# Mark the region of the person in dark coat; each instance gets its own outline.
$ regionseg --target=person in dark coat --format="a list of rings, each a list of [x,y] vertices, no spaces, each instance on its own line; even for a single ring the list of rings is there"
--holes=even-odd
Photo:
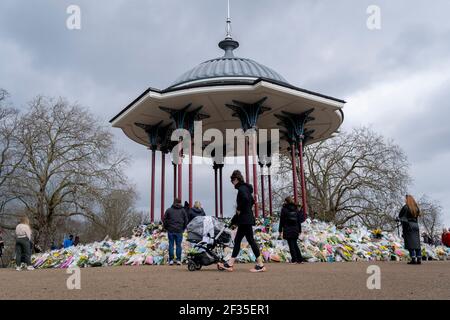
[[[407,264],[421,264],[422,257],[421,252],[421,245],[419,227],[418,222],[418,218],[420,215],[420,210],[414,198],[410,195],[406,195],[406,204],[402,208],[399,214],[399,219],[401,222],[403,232],[404,244],[405,248],[410,251],[411,261]]]
[[[0,230],[0,258],[2,257],[3,253],[4,246],[4,242],[2,236],[2,230]],[[3,265],[3,260],[2,262],[2,267]]]
[[[235,170],[231,176],[231,182],[238,191],[236,202],[236,213],[232,220],[231,224],[237,226],[237,230],[234,242],[234,246],[231,259],[223,264],[219,264],[219,268],[229,271],[233,271],[233,267],[235,260],[239,253],[241,248],[241,242],[245,236],[252,249],[257,261],[256,267],[250,271],[255,272],[261,272],[266,271],[258,245],[254,239],[253,228],[255,224],[255,219],[252,208],[254,204],[253,194],[253,187],[249,184],[245,183],[243,176],[239,170]]]
[[[202,207],[200,202],[198,201],[196,201],[194,205],[194,207],[189,210],[189,222],[193,220],[195,217],[202,216],[206,216],[206,214]]]
[[[289,246],[290,252],[292,258],[291,263],[299,263],[299,264],[303,263],[303,259],[297,241],[301,232],[301,225],[304,220],[304,215],[303,210],[299,209],[291,197],[287,197],[283,205],[280,216],[279,232],[283,239],[287,240]]]
[[[176,244],[176,264],[181,266],[182,247],[183,233],[187,226],[188,222],[187,214],[185,210],[181,204],[180,200],[176,198],[171,208],[167,209],[165,213],[164,218],[163,227],[167,230],[168,234],[169,246],[169,265],[174,265],[174,244]]]

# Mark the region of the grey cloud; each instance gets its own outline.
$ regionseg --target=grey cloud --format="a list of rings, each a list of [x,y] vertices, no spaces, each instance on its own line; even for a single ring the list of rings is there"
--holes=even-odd
[[[37,94],[61,95],[88,107],[106,122],[149,86],[160,88],[167,87],[179,75],[203,61],[223,54],[217,44],[225,35],[225,1],[139,0],[61,1],[41,0],[37,3],[23,0],[2,0],[0,4],[0,86],[9,90],[15,103],[21,105]],[[235,54],[253,59],[276,70],[293,84],[308,89],[345,99],[360,91],[390,79],[406,77],[411,73],[448,63],[450,54],[450,22],[448,18],[449,4],[444,0],[429,2],[400,0],[396,1],[382,0],[376,1],[382,10],[382,31],[369,31],[366,27],[366,9],[374,1],[344,0],[340,1],[254,0],[250,1],[232,1],[233,35],[242,44]],[[449,133],[446,122],[450,115],[447,103],[449,90],[445,87],[425,102],[433,112],[406,118],[395,131],[395,139],[408,153],[412,162],[422,164],[449,150]],[[148,151],[126,138],[120,130],[114,130],[119,146],[133,155],[134,164],[127,170],[140,189],[139,207],[148,207],[149,182]],[[205,168],[198,169],[196,195],[212,212],[214,204],[211,192],[212,170]],[[66,9],[69,4],[79,4],[82,10],[82,31],[68,31],[65,26],[67,16]],[[429,176],[429,192],[443,202],[447,201],[440,189],[431,188],[436,177]],[[232,211],[234,190],[226,186],[226,212]],[[426,166],[418,165],[416,174],[424,184]],[[411,138],[409,123],[417,124],[421,129]],[[381,133],[386,124],[378,122],[377,127]],[[442,171],[446,171],[446,164],[441,163]]]

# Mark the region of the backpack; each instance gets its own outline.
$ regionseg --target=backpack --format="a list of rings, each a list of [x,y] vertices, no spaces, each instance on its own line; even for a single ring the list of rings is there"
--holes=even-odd
[[[298,212],[296,211],[291,211],[286,214],[286,220],[288,223],[293,225],[294,224],[298,223]]]
[[[286,217],[286,221],[291,225],[296,224],[300,222],[301,225],[304,221],[305,223],[306,218],[303,212],[302,211],[298,212],[300,211],[295,210],[297,211],[292,211],[287,213]],[[300,220],[299,222],[298,220],[298,214],[300,213]]]

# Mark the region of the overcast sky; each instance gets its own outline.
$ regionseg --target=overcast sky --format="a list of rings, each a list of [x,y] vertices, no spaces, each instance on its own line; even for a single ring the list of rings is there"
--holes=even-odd
[[[450,117],[450,3],[446,0],[423,1],[307,0],[233,0],[232,5],[233,37],[241,43],[236,55],[253,59],[276,70],[294,85],[346,100],[344,129],[367,124],[385,136],[391,138],[405,150],[409,158],[414,184],[409,191],[418,197],[425,193],[443,205],[446,225],[450,227],[450,128],[448,124]],[[71,0],[0,0],[0,87],[9,91],[16,106],[22,107],[36,95],[61,96],[87,107],[106,123],[148,87],[166,88],[182,73],[203,61],[223,55],[217,44],[225,35],[226,0]],[[140,191],[139,208],[149,210],[149,151],[125,137],[120,129],[113,129],[120,148],[133,155],[133,162],[126,172]],[[197,181],[194,198],[202,200],[208,212],[213,215],[212,168],[195,168]],[[67,30],[67,7],[73,4],[81,7],[81,30]],[[369,5],[378,5],[381,9],[381,30],[368,30],[366,23],[369,16],[366,11]],[[225,213],[231,215],[234,191],[228,181],[229,168],[224,171]]]

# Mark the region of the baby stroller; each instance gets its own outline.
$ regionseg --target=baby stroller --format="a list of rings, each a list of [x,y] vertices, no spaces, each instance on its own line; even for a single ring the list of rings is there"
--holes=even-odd
[[[192,220],[187,227],[188,235],[188,241],[194,244],[187,256],[188,262],[188,270],[193,271],[200,270],[203,266],[207,266],[224,261],[224,248],[233,246],[232,234],[225,224],[216,218],[211,217],[199,216]]]

